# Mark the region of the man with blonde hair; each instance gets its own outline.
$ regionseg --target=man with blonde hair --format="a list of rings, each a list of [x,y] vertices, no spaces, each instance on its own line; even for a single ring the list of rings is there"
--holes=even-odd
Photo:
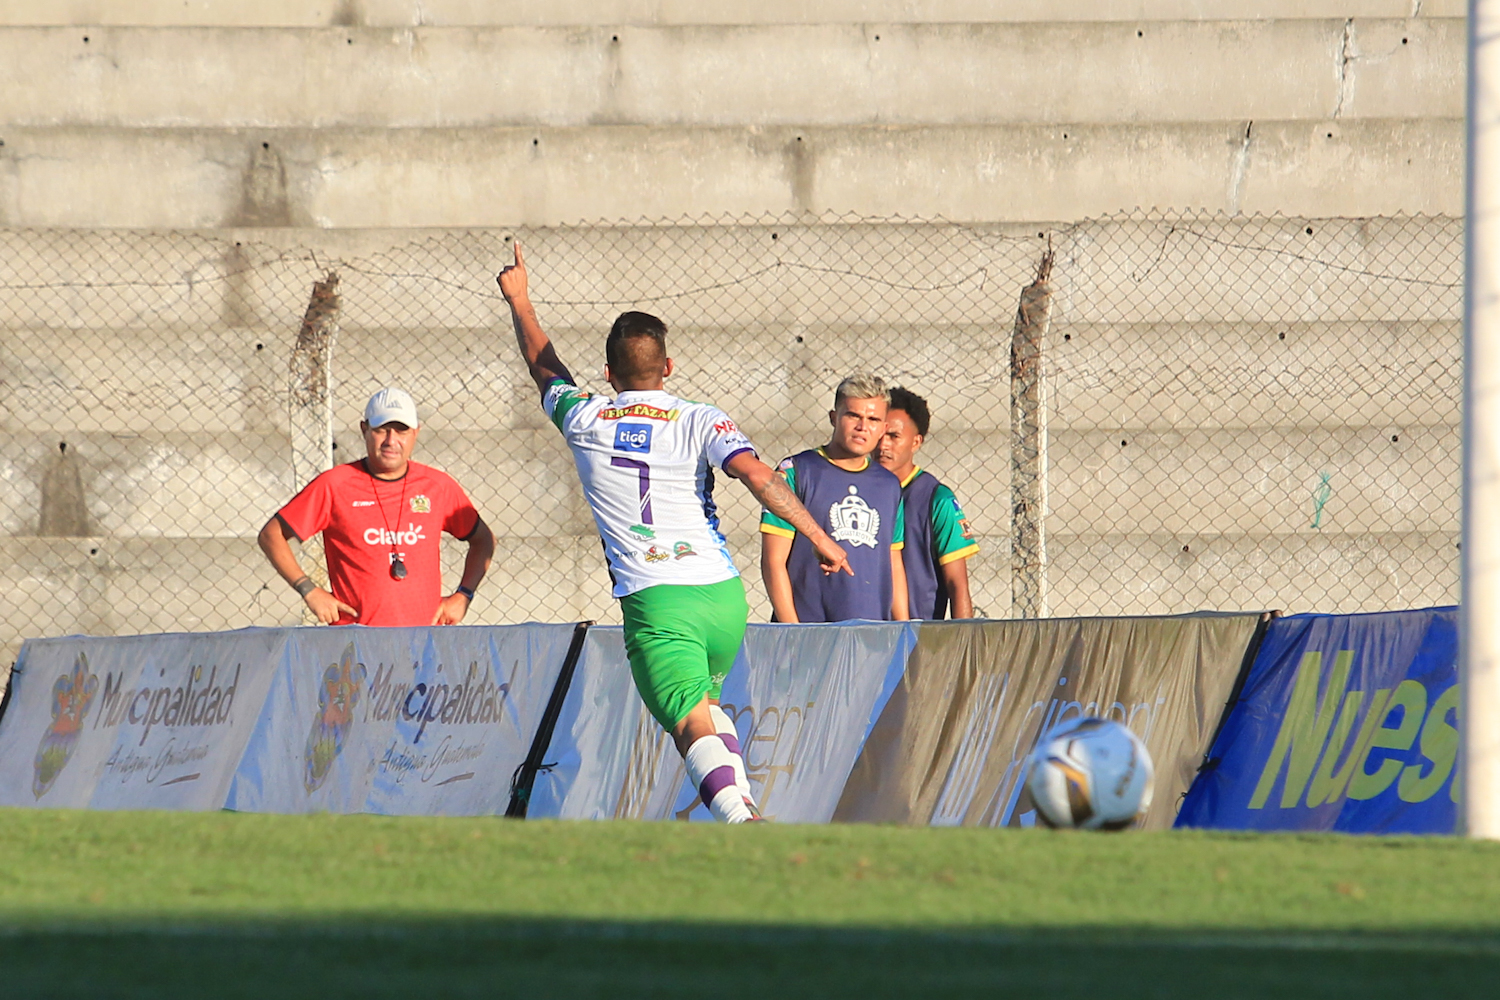
[[[871,374],[859,374],[843,379],[836,389],[828,444],[791,456],[779,464],[778,471],[821,528],[845,550],[854,575],[826,574],[820,569],[815,551],[793,526],[768,510],[762,517],[762,574],[777,622],[830,622],[854,619],[905,620],[909,618],[906,580],[902,558],[904,523],[901,485],[897,477],[870,458],[884,436],[889,392],[883,380]]]

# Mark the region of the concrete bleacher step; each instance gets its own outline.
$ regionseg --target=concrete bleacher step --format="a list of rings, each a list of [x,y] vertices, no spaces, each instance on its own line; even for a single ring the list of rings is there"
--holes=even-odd
[[[1059,616],[1131,613],[1146,608],[1162,613],[1214,608],[1354,611],[1442,604],[1456,602],[1456,577],[1450,572],[1457,532],[1277,536],[1241,535],[1070,535],[1053,532],[1048,539],[1049,612]],[[43,634],[119,634],[297,624],[303,617],[296,595],[273,573],[251,539],[0,538],[6,568],[0,577],[0,652],[13,654],[22,639]],[[534,620],[619,620],[596,536],[534,536],[505,539],[468,620],[472,624]],[[1010,617],[1010,550],[1005,536],[984,534],[970,568],[977,608],[990,617]],[[759,576],[757,536],[735,531],[729,543],[746,581],[754,620],[766,620],[770,611]],[[463,545],[446,543],[444,576],[451,586],[461,566]],[[1323,599],[1318,608],[1287,607],[1286,595],[1307,593],[1312,582]]]
[[[1462,214],[1464,127],[1462,118],[1132,124],[703,128],[604,125],[580,128],[256,130],[8,127],[0,154],[0,222],[14,226],[208,228],[267,224],[312,227],[485,227],[793,212],[841,212],[973,222],[1078,219],[1139,207],[1178,206],[1215,212],[1356,217],[1405,214]]]
[[[1205,608],[1248,610],[1275,608],[1289,612],[1370,611],[1454,604],[1458,601],[1457,550],[1460,535],[1456,532],[1366,535],[1302,535],[1276,538],[1256,535],[1160,536],[1074,536],[1054,534],[1048,537],[1050,612],[1057,616],[1116,614],[1122,608],[1149,606],[1178,613]],[[1009,564],[995,566],[1004,581],[1008,581]],[[1316,594],[1316,606],[1295,603]]]
[[[1416,18],[1464,16],[1464,0],[1123,0],[1091,0],[1066,4],[1037,0],[1014,0],[1000,5],[990,0],[822,0],[814,5],[801,0],[766,0],[752,5],[725,0],[355,0],[173,0],[0,0],[0,25],[124,25],[291,26],[364,25],[397,27],[423,25],[474,26],[506,25],[653,24],[723,25],[825,23],[968,23],[1058,21],[1189,21],[1203,19],[1280,19],[1347,17]]]
[[[1458,319],[1398,322],[1059,324],[1049,339],[1045,367],[1054,419],[1075,430],[1220,427],[1438,424],[1458,422],[1461,330]],[[272,328],[209,328],[180,333],[142,328],[110,331],[0,330],[0,349],[6,358],[8,404],[30,432],[143,434],[240,431],[286,433],[291,332]],[[930,398],[938,427],[1003,432],[1009,427],[1008,321],[984,325],[674,327],[668,346],[677,363],[672,389],[685,398],[709,400],[761,432],[820,432],[828,395],[843,373],[867,367]],[[363,399],[382,385],[397,384],[415,394],[430,429],[439,433],[540,428],[546,424],[529,378],[519,366],[507,329],[427,329],[341,329],[333,354],[337,387],[335,419],[343,434],[352,434]],[[598,328],[550,328],[551,337],[581,383],[602,393],[603,325]]]
[[[1055,430],[1049,437],[1050,524],[1172,533],[1344,534],[1457,531],[1458,429],[1454,424],[1387,427],[1188,429],[1169,432]],[[0,459],[0,525],[12,536],[46,533],[48,523],[83,525],[67,531],[120,538],[253,537],[265,520],[295,493],[287,439],[274,435],[70,435],[66,453],[57,450],[52,437],[12,434]],[[595,530],[575,477],[571,457],[551,428],[468,434],[428,430],[415,457],[456,477],[499,536],[592,536]],[[933,432],[921,462],[954,487],[979,531],[1007,533],[1011,506],[1009,461],[995,434],[946,427]],[[755,523],[759,511],[744,488],[721,477],[717,495],[727,525]],[[824,441],[824,435],[775,435],[749,429],[769,463]],[[356,434],[341,435],[340,462],[364,454]],[[83,514],[69,514],[79,504],[67,490],[72,481],[82,497]]]
[[[291,337],[302,320],[312,283],[334,269],[340,274],[341,324],[349,330],[435,330],[451,353],[510,351],[508,310],[494,285],[494,273],[513,258],[512,235],[525,241],[533,297],[545,326],[597,358],[601,333],[624,307],[655,308],[676,330],[725,321],[781,336],[892,324],[919,307],[921,323],[970,328],[990,320],[1007,337],[1019,296],[1051,241],[1060,256],[1053,277],[1058,293],[1053,324],[1176,324],[1347,321],[1351,314],[1370,324],[1461,319],[1462,216],[1371,218],[1234,218],[1208,213],[1167,219],[1116,217],[1082,224],[844,222],[796,215],[703,218],[570,229],[354,230],[271,228],[186,232],[0,229],[0,328],[63,331],[151,329],[180,339],[187,350],[283,351],[291,341],[266,342],[261,335]],[[1131,274],[1149,259],[1150,275],[1140,281]]]
[[[201,538],[80,538],[0,538],[6,565],[0,573],[0,645],[11,646],[28,637],[73,634],[127,634],[172,631],[214,631],[258,625],[293,625],[304,621],[300,599],[271,569],[253,539]],[[597,537],[535,536],[509,539],[499,547],[481,600],[476,601],[471,624],[535,620],[579,620],[597,616],[612,604]],[[444,579],[451,588],[461,572],[463,546],[449,543],[444,550]]]
[[[8,95],[0,120],[7,127],[210,128],[308,129],[645,126],[672,127],[1153,123],[1462,117],[1466,36],[1464,19],[1337,20],[1181,21],[1140,26],[1126,22],[963,25],[812,24],[728,28],[674,27],[212,29],[182,28],[13,28],[0,31],[0,90]]]

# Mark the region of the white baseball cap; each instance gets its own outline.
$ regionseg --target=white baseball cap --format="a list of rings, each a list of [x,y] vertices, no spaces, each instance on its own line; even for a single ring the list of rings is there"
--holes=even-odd
[[[400,388],[388,387],[380,390],[370,397],[364,411],[364,420],[371,429],[378,428],[389,423],[398,422],[413,428],[421,426],[415,404],[411,396]]]

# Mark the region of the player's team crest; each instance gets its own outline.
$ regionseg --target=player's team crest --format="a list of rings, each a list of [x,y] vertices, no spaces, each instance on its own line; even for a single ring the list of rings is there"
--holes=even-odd
[[[829,519],[832,526],[831,537],[836,541],[875,548],[881,520],[879,512],[870,507],[857,493],[857,487],[850,485],[849,495],[839,502],[830,505]]]
[[[315,719],[306,745],[304,783],[309,795],[322,786],[342,748],[351,725],[367,673],[363,664],[356,663],[353,643],[346,647],[339,663],[328,666],[324,672],[319,692],[319,714]]]
[[[972,540],[973,536],[972,529],[969,521],[959,505],[956,497],[950,497],[954,513],[957,517],[962,536],[965,540]]]
[[[429,497],[419,494],[411,498],[410,503],[410,508],[413,513],[431,513],[431,502]]]
[[[80,737],[85,717],[98,689],[98,677],[89,672],[87,657],[79,652],[70,674],[59,675],[53,686],[51,705],[52,722],[44,733],[34,760],[33,794],[38,799],[50,789],[70,758]]]
[[[697,554],[689,543],[683,541],[679,541],[673,545],[673,552],[675,559],[680,559]]]

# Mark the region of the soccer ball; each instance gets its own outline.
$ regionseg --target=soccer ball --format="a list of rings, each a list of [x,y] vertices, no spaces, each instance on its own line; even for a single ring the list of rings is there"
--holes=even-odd
[[[1153,766],[1145,745],[1131,730],[1116,721],[1086,716],[1063,723],[1046,734],[1032,755],[1026,783],[1040,820],[1049,827],[1110,830],[1125,829],[1150,808],[1153,786]]]

